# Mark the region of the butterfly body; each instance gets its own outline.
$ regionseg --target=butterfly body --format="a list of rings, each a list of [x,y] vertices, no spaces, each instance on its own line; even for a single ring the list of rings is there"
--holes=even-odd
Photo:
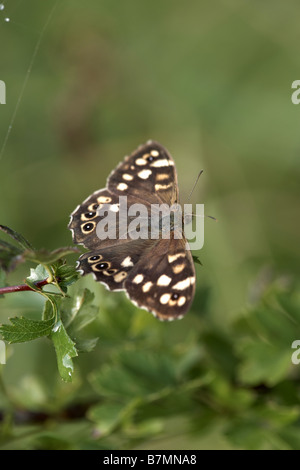
[[[87,198],[71,215],[69,226],[75,243],[84,245],[89,251],[79,258],[79,271],[83,274],[93,273],[95,279],[113,291],[124,290],[132,302],[141,308],[148,310],[160,320],[170,320],[182,317],[188,310],[193,300],[195,289],[195,269],[192,257],[182,230],[182,217],[178,200],[179,199],[177,177],[174,160],[163,146],[153,141],[149,141],[144,145],[140,146],[132,155],[128,156],[112,171],[107,180],[107,187],[97,191]],[[104,237],[99,237],[99,228],[105,221],[106,213],[116,222],[108,227]],[[140,206],[144,209],[144,215],[139,218],[139,232],[136,227],[134,218],[130,210]],[[171,214],[167,225],[167,216],[160,212],[161,207],[175,207]],[[155,219],[156,223],[151,228],[149,222]],[[126,201],[126,211],[121,210]],[[138,239],[135,233],[139,233]]]

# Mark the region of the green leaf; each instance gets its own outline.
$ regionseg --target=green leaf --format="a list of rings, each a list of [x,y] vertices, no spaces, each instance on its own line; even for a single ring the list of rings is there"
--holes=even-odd
[[[39,263],[46,264],[52,264],[68,255],[80,253],[79,247],[63,247],[58,249],[51,251],[44,249],[32,250],[24,252],[24,256],[27,260]]]
[[[274,345],[259,340],[253,341],[248,340],[241,349],[240,354],[243,360],[238,368],[238,377],[241,382],[248,385],[256,385],[263,383],[269,386],[273,386],[285,377],[287,371],[291,365],[291,351],[290,344],[288,344],[285,350],[279,349]]]
[[[198,256],[194,255],[192,255],[194,263],[203,266],[203,265]]]
[[[76,348],[78,352],[82,353],[86,353],[90,352],[94,350],[99,339],[98,337],[89,339],[76,338],[75,344],[76,342]]]
[[[65,302],[62,311],[62,315],[66,328],[73,333],[76,333],[84,328],[93,321],[94,321],[99,312],[99,308],[92,304],[94,298],[94,294],[87,289],[83,289],[85,290],[81,293],[75,294],[73,299]]]
[[[282,407],[272,402],[269,406],[261,405],[254,407],[240,415],[232,419],[225,432],[230,441],[240,447],[252,450],[276,448],[283,449],[289,448],[289,444],[282,441],[281,435],[285,435],[285,430],[293,423],[299,421],[299,412],[298,407]]]
[[[81,252],[78,247],[64,247],[51,251],[44,249],[35,250],[32,246],[22,235],[6,226],[0,224],[0,230],[7,234],[17,242],[19,246],[17,246],[5,241],[0,240],[0,265],[6,272],[14,269],[17,264],[26,260],[40,264],[49,265],[68,255]]]
[[[107,364],[98,372],[93,377],[93,384],[97,390],[102,394],[100,395],[119,397],[120,401],[147,396],[153,394],[164,395],[166,389],[176,385],[175,368],[169,358],[161,354],[159,355],[142,352],[130,351],[125,350],[119,353],[113,364]]]
[[[14,269],[18,263],[24,261],[23,257],[22,256],[23,250],[17,247],[16,246],[4,241],[0,241],[0,267],[6,272],[8,272]]]
[[[203,338],[206,350],[210,360],[214,363],[215,367],[220,371],[220,374],[225,375],[232,379],[234,377],[236,366],[238,361],[236,356],[234,352],[232,343],[229,338],[227,338],[223,332],[217,331],[213,331],[208,333],[204,333]]]
[[[77,350],[81,352],[89,352],[94,349],[99,338],[86,338],[82,336],[88,325],[96,319],[100,308],[92,304],[95,295],[86,288],[82,293],[75,294],[73,298],[67,298],[62,301],[61,306],[61,317],[68,334],[75,342]]]
[[[299,312],[300,302],[300,298],[295,287],[283,288],[275,284],[269,287],[256,305],[235,323],[234,327],[239,336],[239,340],[236,344],[237,354],[241,360],[237,368],[237,376],[242,383],[249,385],[255,385],[264,384],[270,386],[274,386],[286,377],[289,372],[292,365],[291,358],[292,351],[291,346],[294,340],[298,338],[300,334]]]
[[[2,225],[0,225],[0,230],[4,232],[16,241],[17,241],[20,246],[25,250],[33,250],[33,248],[32,246],[22,235],[6,226]]]
[[[53,341],[56,353],[59,372],[61,376],[64,381],[68,382],[72,381],[72,376],[74,371],[74,367],[72,359],[78,355],[75,344],[68,335],[60,319],[55,325],[51,333],[51,338]]]
[[[176,378],[175,365],[171,359],[165,354],[161,354],[159,355],[148,352],[140,352],[138,355],[135,350],[129,350],[125,351],[122,351],[119,357],[120,362],[126,370],[135,375],[138,381],[140,379],[150,391],[155,391],[159,390],[163,387],[174,386],[176,383]]]
[[[57,304],[53,296],[47,295],[46,293],[46,297],[47,299],[45,303],[43,312],[42,317],[43,321],[48,320],[53,317],[54,317],[55,321],[57,320],[58,310]]]
[[[53,276],[57,279],[57,284],[59,288],[60,289],[65,293],[67,292],[67,288],[79,279],[79,274],[73,266],[66,265],[65,262],[60,261],[51,266],[53,272]]]
[[[11,325],[7,324],[0,325],[0,331],[2,335],[3,339],[9,343],[17,343],[31,341],[35,339],[39,338],[43,336],[47,336],[51,333],[55,320],[54,314],[50,319],[43,321],[37,321],[29,319],[22,317],[18,317],[10,318]]]
[[[117,403],[106,403],[91,407],[88,413],[89,418],[94,422],[98,423],[98,428],[102,436],[103,435],[108,434],[120,423],[127,411],[128,407],[123,404]]]
[[[35,268],[31,268],[30,270],[30,274],[31,275],[26,278],[26,282],[29,286],[35,290],[41,290],[37,288],[35,284],[40,281],[47,279],[49,276],[49,272],[43,265],[39,265]]]

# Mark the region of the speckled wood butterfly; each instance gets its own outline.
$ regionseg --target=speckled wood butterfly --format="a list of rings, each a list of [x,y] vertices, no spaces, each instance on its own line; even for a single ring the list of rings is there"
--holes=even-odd
[[[150,237],[134,239],[120,235],[119,227],[120,220],[117,224],[118,238],[98,239],[97,226],[104,216],[98,210],[105,209],[105,213],[113,212],[118,213],[120,206],[120,196],[126,196],[128,206],[138,203],[142,204],[150,210],[151,206],[165,204],[172,205],[177,203],[179,198],[177,176],[173,158],[163,146],[153,141],[148,141],[120,163],[107,179],[107,187],[96,191],[77,207],[71,215],[69,227],[72,232],[74,243],[84,245],[89,251],[79,257],[78,269],[83,275],[93,273],[95,280],[101,282],[110,290],[115,291],[124,290],[132,302],[139,307],[149,311],[160,320],[168,320],[179,319],[188,311],[193,299],[195,290],[195,270],[192,256],[183,233],[181,237],[175,237],[179,229],[175,224],[171,225],[170,235],[168,239],[159,236],[157,240]]]

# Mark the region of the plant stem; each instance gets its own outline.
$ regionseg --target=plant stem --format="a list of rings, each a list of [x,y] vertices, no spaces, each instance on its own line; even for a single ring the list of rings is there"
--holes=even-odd
[[[33,289],[26,284],[20,284],[22,285],[8,286],[0,288],[0,295],[1,295],[14,292],[25,291],[34,291],[34,289]],[[48,284],[48,277],[46,280],[40,281],[35,284],[36,287],[39,288],[43,287],[43,286]]]

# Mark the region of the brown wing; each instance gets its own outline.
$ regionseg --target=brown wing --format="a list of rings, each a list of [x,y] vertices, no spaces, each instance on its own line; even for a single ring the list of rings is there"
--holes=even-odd
[[[161,320],[171,320],[182,317],[189,309],[194,298],[195,286],[195,272],[194,263],[190,251],[186,249],[186,241],[184,238],[180,239],[174,239],[174,233],[170,240],[159,240],[155,246],[151,251],[144,254],[126,278],[124,285],[130,299],[138,306],[149,311]]]
[[[137,202],[131,195],[127,196],[125,203],[120,201],[119,196],[111,192],[107,189],[102,189],[94,193],[90,196],[79,206],[75,210],[71,215],[71,219],[68,226],[72,233],[74,243],[83,245],[87,248],[93,250],[110,246],[115,246],[119,244],[125,244],[131,240],[130,224],[136,216],[130,215],[129,208]],[[150,206],[147,204],[143,204],[145,214],[142,220],[141,226],[147,233],[148,222],[148,218],[151,214]]]
[[[130,240],[122,244],[116,244],[112,246],[103,247],[81,255],[79,259],[77,268],[83,275],[93,273],[95,280],[102,283],[110,290],[124,290],[125,282],[131,271],[140,261],[141,257],[151,249],[153,245],[153,240],[142,240]]]
[[[71,215],[69,226],[75,243],[82,244],[91,251],[82,255],[79,259],[79,270],[84,274],[93,273],[96,280],[103,283],[111,290],[126,290],[130,299],[140,307],[148,310],[163,321],[182,317],[188,310],[193,300],[195,288],[195,272],[193,260],[190,251],[186,249],[186,239],[174,239],[174,232],[171,232],[171,239],[148,240],[125,238],[120,237],[120,221],[117,216],[117,227],[113,227],[109,230],[117,230],[115,238],[109,231],[106,239],[100,239],[98,233],[99,223],[103,222],[103,215],[100,214],[99,209],[107,209],[108,213],[119,213],[120,196],[126,196],[128,205],[142,203],[149,209],[151,204],[161,204],[166,203],[170,206],[178,202],[178,190],[176,169],[172,158],[165,148],[156,142],[150,141],[137,149],[132,155],[125,158],[111,174],[107,181],[107,187],[97,191],[87,198]],[[126,214],[126,225],[131,221]],[[148,222],[149,212],[143,221]]]
[[[167,203],[170,205],[177,202],[178,198],[178,187],[176,170],[173,158],[163,146],[154,141],[149,141],[141,146],[134,152],[130,156],[126,156],[124,159],[109,176],[107,182],[107,187],[113,194],[122,195],[130,195],[134,197],[136,202],[146,203]]]
[[[132,155],[125,158],[109,176],[107,182],[108,188],[101,189],[95,192],[73,211],[70,222],[68,226],[72,232],[73,240],[75,244],[82,244],[88,248],[97,248],[101,242],[101,247],[114,245],[116,240],[111,241],[109,235],[106,240],[100,240],[96,232],[97,225],[100,220],[99,213],[100,208],[118,212],[119,196],[126,196],[128,208],[133,204],[140,203],[144,204],[149,210],[151,203],[159,204],[166,203],[170,205],[177,202],[178,196],[177,176],[174,161],[166,149],[157,142],[150,141],[139,147]],[[119,238],[121,244],[125,241]],[[123,235],[118,232],[117,226],[117,235]],[[130,220],[125,221],[129,224]]]

